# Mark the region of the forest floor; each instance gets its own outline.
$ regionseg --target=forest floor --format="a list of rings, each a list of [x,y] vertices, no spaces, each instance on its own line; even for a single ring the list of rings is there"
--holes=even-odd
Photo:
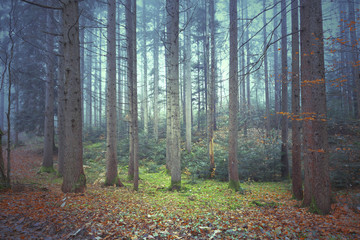
[[[164,173],[146,173],[145,169],[140,169],[140,188],[138,192],[133,191],[129,182],[124,181],[125,187],[119,188],[113,187],[103,188],[99,180],[88,177],[87,191],[82,194],[65,194],[60,191],[62,181],[53,174],[38,174],[42,159],[40,152],[26,146],[14,149],[12,157],[12,179],[14,184],[12,190],[0,192],[0,239],[360,239],[360,215],[358,209],[360,189],[342,190],[334,192],[331,214],[324,216],[310,213],[308,209],[301,207],[301,202],[292,199],[289,182],[273,183],[256,183],[250,181],[242,184],[246,194],[239,194],[227,189],[227,183],[210,180],[193,182],[184,175],[182,191],[172,193],[166,189],[171,179]],[[120,175],[124,180],[126,175]],[[100,180],[102,175],[97,176]]]

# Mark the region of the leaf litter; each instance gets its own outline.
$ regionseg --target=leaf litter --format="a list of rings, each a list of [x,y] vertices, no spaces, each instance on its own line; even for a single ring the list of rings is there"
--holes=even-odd
[[[41,166],[41,156],[36,152],[20,148],[15,150],[13,161],[14,174],[17,187],[0,193],[0,239],[191,239],[360,239],[360,215],[352,205],[351,197],[360,193],[359,189],[336,192],[331,214],[324,216],[310,213],[307,208],[301,208],[301,202],[292,199],[288,183],[244,183],[247,193],[243,195],[228,190],[225,183],[207,180],[195,185],[183,183],[184,189],[178,192],[169,192],[152,178],[165,183],[169,180],[167,176],[142,173],[142,188],[137,192],[131,190],[131,182],[124,188],[109,187],[104,189],[100,184],[89,184],[84,194],[65,194],[60,191],[61,183],[49,175],[37,175],[35,169]]]

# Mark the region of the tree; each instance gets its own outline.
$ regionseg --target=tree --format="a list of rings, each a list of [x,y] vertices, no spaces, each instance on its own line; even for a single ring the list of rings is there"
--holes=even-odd
[[[143,47],[142,51],[143,57],[143,101],[144,121],[144,133],[147,138],[148,132],[148,97],[147,80],[148,70],[147,49],[147,40],[146,35],[147,37],[147,30],[146,32],[147,27],[146,16],[147,12],[146,11],[146,5],[145,0],[142,1],[143,7],[143,12],[142,17],[143,24],[142,22],[143,28]]]
[[[159,94],[159,44],[160,40],[159,33],[157,32],[159,29],[159,10],[155,17],[154,30],[153,51],[154,71],[154,102],[153,106],[154,110],[154,130],[153,128],[155,141],[157,142],[159,137],[159,128],[158,130],[159,124],[158,126],[159,118],[159,108],[158,104]]]
[[[326,104],[325,70],[324,61],[323,31],[322,20],[322,7],[321,0],[303,0],[301,3],[300,13],[301,65],[301,90],[302,112],[304,119],[303,135],[304,163],[305,176],[304,187],[304,205],[311,206],[312,210],[324,214],[329,213],[331,208],[330,199],[331,190],[328,170],[328,141],[327,137]]]
[[[359,59],[358,41],[355,23],[356,25],[355,12],[354,1],[352,0],[348,0],[349,14],[349,26],[350,32],[351,54],[351,60],[353,80],[353,86],[355,90],[353,91],[354,99],[354,112],[355,118],[360,119],[360,109],[359,111],[360,105],[360,77],[358,61]]]
[[[269,46],[268,46],[266,38],[267,38],[266,23],[266,12],[264,12],[263,15],[263,20],[264,28],[263,32],[264,36],[264,67],[265,91],[265,115],[266,119],[265,122],[266,136],[269,136],[270,128],[270,106],[269,93],[268,74],[268,66],[267,51]],[[265,10],[266,8],[266,0],[263,0],[263,6]]]
[[[288,109],[288,83],[287,76],[288,72],[287,55],[287,43],[286,30],[287,26],[286,15],[286,0],[281,0],[281,17],[282,21],[281,28],[281,37],[282,35],[281,44],[281,60],[282,64],[281,85],[281,109],[282,113],[281,122],[281,142],[282,140],[281,149],[281,176],[283,179],[289,177],[288,150],[288,115],[287,117]]]
[[[41,167],[40,172],[54,172],[53,163],[53,157],[54,135],[54,75],[54,68],[55,60],[53,52],[54,45],[53,36],[47,35],[46,40],[46,48],[47,52],[46,65],[46,78],[45,107],[44,133],[44,143],[43,162]],[[47,16],[47,28],[49,32],[52,27],[51,20],[53,12],[48,11]]]
[[[106,157],[107,164],[106,165],[106,176],[105,185],[110,185],[123,186],[118,176],[117,165],[117,113],[116,104],[117,106],[116,97],[116,0],[108,0],[108,24],[107,37],[108,41],[107,46],[107,93],[106,97],[107,103],[107,120]]]
[[[126,13],[127,45],[128,67],[128,87],[130,118],[130,133],[129,162],[128,177],[134,180],[134,190],[138,190],[138,140],[138,119],[137,96],[137,76],[136,37],[136,1],[130,0],[126,0]]]
[[[191,76],[191,60],[192,56],[191,47],[191,42],[190,25],[188,24],[184,31],[184,44],[185,48],[184,53],[184,64],[185,98],[185,120],[186,128],[185,126],[186,134],[186,150],[191,153],[192,145],[192,122],[191,118],[192,112],[192,95],[191,91],[192,87]],[[186,13],[186,19],[187,23],[189,23],[190,19],[190,14],[189,10]],[[189,9],[189,1],[187,1],[187,8]]]
[[[64,60],[65,77],[64,88],[64,121],[65,125],[64,132],[65,141],[64,148],[64,171],[62,189],[63,192],[84,192],[86,185],[86,179],[83,168],[83,155],[82,132],[82,108],[81,89],[80,66],[79,28],[78,19],[79,19],[78,0],[62,0],[63,7],[62,11],[63,27],[63,38]]]
[[[237,116],[238,112],[238,80],[237,74],[238,70],[237,68],[238,64],[237,51],[237,0],[230,0],[229,4],[230,18],[230,33],[229,42],[230,46],[229,71],[229,157],[228,161],[229,183],[229,188],[233,189],[237,191],[240,190],[239,178],[238,171],[237,148],[238,128]]]
[[[210,51],[211,51],[210,55],[211,59],[210,68],[210,76],[208,84],[208,120],[207,118],[208,124],[208,146],[209,150],[210,168],[210,175],[212,177],[215,172],[214,149],[214,140],[215,118],[215,84],[216,74],[215,43],[215,5],[214,0],[210,0],[209,4],[210,24],[210,28],[211,34],[210,32],[211,47]]]
[[[278,45],[277,41],[273,44],[273,48],[274,56],[273,55],[274,62],[273,66],[274,70],[275,96],[275,103],[276,123],[276,127],[278,130],[279,126],[279,117],[278,112],[280,112],[280,83],[279,78],[278,59]],[[277,14],[277,0],[275,0],[273,1],[274,5],[273,14],[275,17]],[[277,31],[276,30],[278,26],[278,24],[275,20],[274,22],[274,35],[276,36]]]
[[[168,98],[167,99],[167,115],[169,119],[168,122],[171,125],[167,129],[167,139],[169,136],[166,147],[167,147],[167,157],[170,165],[171,177],[171,184],[170,189],[175,190],[179,190],[181,187],[181,177],[180,154],[180,118],[179,95],[179,0],[167,0],[166,3],[167,20],[166,33],[167,36],[166,41],[166,69],[167,67],[166,85]]]
[[[292,99],[292,175],[292,192],[296,199],[301,200],[303,196],[302,187],[301,164],[301,126],[299,121],[300,117],[300,100],[299,69],[299,36],[298,7],[298,0],[294,0],[291,5],[292,35],[292,96],[291,101]]]

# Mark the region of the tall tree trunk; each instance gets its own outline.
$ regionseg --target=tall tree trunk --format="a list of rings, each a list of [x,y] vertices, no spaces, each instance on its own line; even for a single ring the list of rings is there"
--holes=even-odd
[[[143,75],[143,85],[144,83],[143,90],[143,98],[144,118],[144,133],[146,138],[148,134],[148,115],[149,117],[148,110],[148,101],[147,76],[148,72],[147,59],[147,37],[146,39],[147,34],[146,30],[147,28],[146,15],[147,15],[146,8],[145,0],[142,1],[143,7],[143,13],[142,17],[143,25]]]
[[[184,70],[185,92],[185,108],[186,140],[186,148],[187,152],[191,152],[192,146],[192,123],[191,119],[192,111],[192,94],[191,89],[192,91],[191,66],[191,61],[192,55],[191,46],[191,42],[190,25],[188,24],[185,30],[185,35],[184,39],[185,43],[184,58]],[[190,14],[189,10],[186,13],[186,22],[190,22]],[[188,0],[187,5],[188,10],[190,6],[190,5]]]
[[[237,0],[230,0],[229,4],[230,18],[230,32],[229,43],[230,47],[229,70],[229,157],[228,161],[229,183],[229,188],[230,188],[236,191],[240,190],[238,170],[237,150],[238,126],[237,118],[238,110],[238,73],[237,39]]]
[[[87,99],[86,103],[87,111],[87,121],[90,133],[93,126],[92,117],[93,119],[93,114],[92,110],[93,106],[92,85],[92,60],[93,56],[92,54],[93,38],[92,33],[89,33],[89,42],[87,47],[89,51],[88,50],[87,57],[88,61],[87,62],[87,68],[88,72],[87,77],[87,87],[86,85]]]
[[[301,126],[299,121],[300,117],[300,100],[299,69],[299,39],[298,4],[298,0],[293,1],[291,6],[292,34],[292,99],[291,97],[292,103],[292,192],[296,199],[301,200],[303,196],[302,187],[301,162]]]
[[[304,133],[303,138],[304,160],[305,179],[304,184],[304,205],[311,206],[312,210],[325,214],[329,213],[331,207],[330,200],[330,193],[331,195],[328,162],[328,141],[327,136],[326,105],[326,97],[325,74],[323,36],[321,0],[303,0],[300,10],[300,25],[301,29],[300,33],[301,41],[301,87],[302,111],[304,118]]]
[[[167,144],[167,153],[171,152],[169,160],[171,167],[171,184],[170,188],[174,190],[179,190],[181,186],[181,177],[180,154],[180,119],[179,96],[179,0],[166,0],[167,26],[166,33],[167,37],[166,42],[167,79],[167,94],[169,95],[167,105],[167,111],[169,111],[170,124],[169,133],[170,140]]]
[[[281,142],[282,140],[281,149],[281,175],[282,179],[286,179],[289,175],[288,151],[288,114],[287,116],[288,110],[288,83],[287,76],[288,72],[287,55],[287,39],[286,34],[287,34],[286,30],[287,26],[286,15],[286,0],[281,0],[281,17],[282,21],[281,28],[281,37],[282,35],[281,44],[281,50],[282,72],[281,83],[282,89],[281,112],[282,110],[281,121]]]
[[[81,87],[80,64],[80,54],[79,31],[78,18],[79,20],[78,1],[76,0],[64,0],[62,13],[63,23],[63,37],[65,78],[64,89],[64,100],[65,144],[64,149],[65,153],[64,170],[64,174],[62,188],[62,192],[85,192],[86,180],[83,168],[83,155],[82,132],[82,102]]]
[[[209,6],[210,22],[210,27],[211,49],[210,58],[211,56],[210,76],[208,86],[208,99],[209,97],[208,104],[208,146],[209,150],[210,168],[210,177],[213,177],[215,173],[214,149],[214,136],[215,122],[214,124],[215,116],[215,84],[216,72],[215,67],[216,69],[215,54],[215,5],[214,0],[210,0]]]
[[[109,0],[108,3],[107,20],[108,18],[107,29],[107,41],[108,39],[107,48],[107,93],[106,97],[107,103],[107,126],[106,163],[106,176],[105,185],[110,185],[123,186],[118,176],[117,163],[117,112],[116,107],[117,103],[116,98],[116,0]]]
[[[278,114],[280,111],[280,85],[279,71],[278,62],[278,45],[277,41],[276,41],[273,46],[274,56],[274,72],[275,92],[275,124],[277,129],[279,129],[280,124],[280,115]],[[274,4],[273,15],[276,16],[277,14],[277,7],[276,7],[278,0],[274,0],[273,2]],[[278,27],[278,24],[275,20],[274,23],[274,34],[276,38],[277,34],[277,32],[276,28]]]
[[[54,134],[54,74],[54,64],[55,60],[53,51],[54,45],[53,37],[48,35],[47,34],[46,41],[47,54],[46,71],[45,94],[45,109],[44,132],[44,144],[43,159],[42,166],[40,170],[42,172],[54,172],[53,163],[53,156]],[[51,16],[49,11],[47,14],[47,23],[46,23],[48,31],[50,32],[52,27],[51,20]]]
[[[58,52],[59,57],[58,62],[58,174],[59,176],[63,176],[64,172],[64,168],[65,154],[64,150],[65,144],[65,129],[64,108],[64,103],[65,105],[64,98],[64,85],[65,81],[64,77],[64,53],[63,44],[60,43],[64,41],[63,39],[63,35],[61,35],[60,40],[60,42]]]
[[[360,113],[359,109],[360,105],[360,71],[358,62],[359,58],[359,49],[357,35],[356,30],[358,26],[356,26],[357,23],[355,17],[355,13],[354,0],[348,0],[349,14],[349,25],[350,33],[351,55],[351,64],[352,68],[354,95],[353,93],[354,109],[354,117],[358,119],[360,119]]]
[[[266,12],[263,13],[263,17],[264,31],[263,30],[264,38],[264,67],[265,91],[265,118],[266,116],[265,123],[266,134],[267,138],[269,136],[270,128],[270,112],[269,93],[268,74],[268,70],[267,51],[269,46],[268,46],[267,42],[267,38],[266,23],[267,23],[266,18]],[[263,0],[263,6],[265,10],[266,8],[266,0]]]
[[[98,107],[99,126],[101,129],[102,125],[102,89],[102,58],[101,60],[102,52],[102,30],[100,27],[99,41],[100,45],[99,50],[99,73],[98,90],[98,95],[99,103],[98,101],[99,109]]]
[[[246,41],[246,53],[247,51],[246,58],[246,82],[245,80],[246,88],[246,104],[245,102],[246,110],[245,109],[246,113],[244,128],[244,135],[247,136],[248,124],[248,119],[251,118],[251,108],[250,89],[250,54],[251,56],[250,50],[249,31],[249,26],[248,28],[247,26],[245,35]],[[248,19],[248,9],[246,6],[245,11],[245,18]]]
[[[159,119],[159,108],[158,104],[159,92],[159,44],[160,38],[159,40],[159,35],[155,30],[153,44],[154,44],[153,48],[154,66],[154,107],[154,137],[156,142],[158,141],[159,135],[158,125]],[[155,23],[156,29],[159,29],[159,11],[156,15],[155,19]]]

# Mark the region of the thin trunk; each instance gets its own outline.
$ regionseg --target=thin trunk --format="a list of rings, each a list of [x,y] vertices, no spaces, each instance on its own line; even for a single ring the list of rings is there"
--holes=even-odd
[[[179,0],[166,0],[167,26],[166,33],[167,37],[166,41],[167,47],[166,46],[167,76],[167,94],[169,94],[167,105],[170,106],[166,108],[169,112],[170,126],[167,130],[170,130],[170,140],[167,145],[168,152],[171,152],[169,160],[171,167],[171,184],[170,188],[174,190],[179,190],[181,186],[181,177],[180,154],[180,118],[179,95]]]
[[[237,74],[238,70],[237,41],[237,0],[230,0],[229,6],[230,16],[230,32],[229,43],[230,47],[229,70],[229,89],[229,157],[228,161],[229,183],[229,188],[230,188],[236,191],[240,190],[238,167],[237,152],[238,125],[237,121],[238,107],[238,81]]]
[[[350,31],[351,56],[351,65],[353,80],[352,86],[354,89],[353,93],[354,113],[354,117],[358,119],[360,119],[360,113],[359,109],[360,105],[360,71],[358,62],[359,58],[359,54],[358,41],[357,37],[356,28],[359,27],[355,25],[357,24],[355,17],[355,12],[354,1],[352,0],[348,0],[349,14],[349,23],[350,25],[348,27]]]
[[[287,116],[288,110],[288,83],[287,76],[288,72],[287,57],[287,39],[286,34],[287,34],[286,30],[287,26],[286,15],[286,0],[281,0],[281,16],[282,20],[281,29],[281,33],[282,37],[281,42],[281,51],[282,71],[281,84],[282,90],[281,113],[282,111],[281,120],[281,142],[282,140],[281,149],[281,176],[283,180],[289,177],[288,149],[288,114]]]
[[[292,192],[296,199],[301,200],[303,196],[302,187],[301,164],[301,127],[299,119],[300,119],[300,100],[299,69],[299,39],[298,4],[298,0],[292,2],[291,8],[292,32],[293,33],[292,38],[292,99],[291,97],[292,103],[292,175]]]
[[[184,39],[185,43],[184,42],[185,47],[184,54],[184,71],[185,93],[185,113],[186,135],[186,148],[187,152],[191,152],[192,146],[192,123],[191,119],[192,109],[192,95],[191,91],[192,87],[191,74],[191,44],[190,25],[188,25],[185,30],[185,35]],[[190,13],[189,10],[186,14],[186,22],[190,22]],[[187,2],[187,8],[191,7],[190,6],[189,2]]]
[[[214,0],[210,0],[209,6],[210,22],[210,27],[211,35],[210,33],[211,43],[211,54],[210,52],[211,60],[210,66],[211,72],[208,85],[208,98],[209,96],[208,105],[208,146],[209,150],[210,168],[210,177],[214,177],[215,173],[214,149],[214,131],[215,125],[214,127],[215,111],[215,75],[216,69],[215,71],[216,66],[215,57],[215,5]]]
[[[264,69],[265,89],[265,119],[266,117],[265,122],[266,135],[267,137],[269,136],[270,128],[270,112],[269,93],[268,74],[268,69],[267,52],[269,45],[268,47],[267,40],[266,21],[266,12],[264,12],[263,15],[264,32],[263,31],[264,37]],[[266,0],[263,0],[263,6],[265,10],[266,8]]]
[[[280,92],[280,83],[278,62],[278,45],[277,41],[276,41],[273,46],[274,56],[274,72],[275,92],[275,121],[276,129],[279,129],[280,124],[280,115],[278,114],[280,111],[280,97],[281,99]],[[277,30],[275,30],[277,28],[278,24],[275,20],[274,22],[274,31],[275,39],[277,36]],[[277,7],[275,6],[273,10],[273,15],[276,16],[277,12]],[[278,0],[274,0],[274,5],[276,5]]]
[[[148,69],[147,62],[147,37],[146,39],[147,34],[146,30],[147,28],[146,15],[147,14],[145,0],[142,1],[143,7],[143,12],[142,16],[143,26],[143,53],[142,51],[143,57],[143,98],[144,118],[144,132],[146,138],[148,134],[148,99],[147,80]]]
[[[106,97],[107,103],[107,120],[106,159],[106,176],[105,185],[110,185],[123,186],[118,176],[117,163],[117,114],[116,107],[117,103],[116,98],[116,0],[109,0],[108,2],[107,19],[108,23],[107,28],[107,37],[108,41],[107,46],[107,93]]]
[[[53,165],[53,156],[54,134],[54,74],[54,64],[55,60],[52,51],[54,46],[53,37],[48,35],[46,38],[47,53],[48,51],[46,66],[46,71],[45,94],[45,109],[44,132],[44,146],[42,167],[40,171],[49,172],[54,172]],[[50,12],[48,12],[47,17],[47,28],[49,32],[52,26]]]
[[[63,176],[64,172],[64,161],[65,155],[64,149],[65,143],[65,134],[64,136],[65,130],[64,107],[65,102],[64,101],[64,80],[65,82],[64,75],[64,51],[62,42],[64,41],[62,35],[60,38],[60,42],[58,52],[59,57],[58,62],[58,174],[59,176]]]
[[[159,135],[158,125],[159,119],[159,108],[158,104],[159,90],[159,35],[155,30],[154,36],[154,40],[153,44],[154,44],[153,50],[154,62],[154,109],[154,137],[156,142],[158,141]],[[158,30],[159,28],[159,14],[160,13],[156,14],[155,27],[156,25]]]

